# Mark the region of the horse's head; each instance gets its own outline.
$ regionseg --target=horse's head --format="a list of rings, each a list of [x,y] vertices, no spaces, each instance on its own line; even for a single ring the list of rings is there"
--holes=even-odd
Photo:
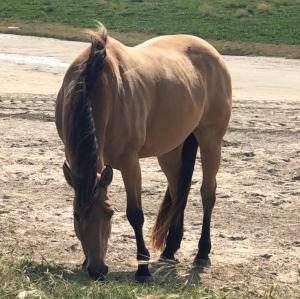
[[[96,279],[104,278],[108,271],[108,268],[105,263],[105,259],[108,241],[111,229],[111,220],[113,213],[112,204],[110,199],[107,194],[107,186],[112,182],[113,171],[110,166],[106,166],[101,173],[96,175],[96,182],[94,182],[93,194],[86,201],[82,201],[77,191],[76,184],[80,183],[80,178],[76,178],[67,164],[64,163],[63,169],[66,180],[75,190],[74,209],[74,227],[77,236],[81,242],[86,259],[87,270],[91,278]]]

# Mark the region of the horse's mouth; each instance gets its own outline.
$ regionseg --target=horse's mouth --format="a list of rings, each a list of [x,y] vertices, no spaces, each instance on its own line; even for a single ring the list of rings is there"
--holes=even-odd
[[[91,279],[99,281],[103,281],[108,272],[108,267],[105,265],[103,269],[104,270],[99,271],[95,271],[88,267],[87,268],[88,273]]]

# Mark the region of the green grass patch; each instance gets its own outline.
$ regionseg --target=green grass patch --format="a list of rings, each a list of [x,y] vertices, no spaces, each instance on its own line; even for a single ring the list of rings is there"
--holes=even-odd
[[[35,22],[41,22],[62,23],[77,27],[86,28],[94,27],[96,19],[102,22],[111,30],[121,32],[144,32],[158,35],[163,34],[186,33],[213,40],[243,41],[250,42],[300,44],[300,29],[299,24],[300,0],[289,1],[285,0],[256,0],[250,1],[228,0],[163,0],[87,0],[83,1],[79,0],[10,0],[0,2],[0,18],[15,18]]]
[[[94,282],[88,279],[85,273],[80,270],[68,270],[60,266],[52,264],[24,261],[12,263],[5,260],[0,260],[0,298],[17,298],[21,299],[26,298],[100,298],[108,298],[115,299],[124,298],[133,299],[144,298],[148,299],[161,298],[165,299],[186,298],[220,299],[223,298],[246,298],[246,295],[238,294],[234,291],[228,288],[224,288],[221,290],[213,291],[201,285],[197,284],[169,282],[165,283],[154,283],[140,284],[136,283],[131,280],[118,280],[109,275],[105,282]]]

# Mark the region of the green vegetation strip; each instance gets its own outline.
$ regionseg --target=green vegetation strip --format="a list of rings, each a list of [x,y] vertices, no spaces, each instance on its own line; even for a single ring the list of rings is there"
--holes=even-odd
[[[172,298],[201,298],[205,299],[228,298],[246,298],[246,296],[238,295],[229,289],[226,289],[215,292],[200,285],[168,283],[163,283],[159,284],[155,283],[141,284],[136,283],[131,280],[127,280],[119,281],[110,277],[105,282],[93,282],[89,280],[84,272],[79,270],[71,271],[56,265],[44,263],[39,264],[34,262],[26,261],[12,263],[5,260],[0,260],[0,298],[17,298],[21,299],[26,298],[100,298],[108,298],[115,299],[124,298],[133,299],[144,298],[148,299],[161,298],[165,299]]]
[[[255,0],[249,1],[227,0],[136,0],[63,0],[11,0],[0,2],[0,18],[13,18],[25,20],[32,22],[41,22],[62,23],[77,27],[87,28],[94,27],[96,19],[102,22],[111,30],[122,32],[144,32],[158,35],[162,34],[185,33],[197,35],[206,39],[219,40],[270,43],[300,44],[300,36],[299,16],[300,12],[300,0]]]

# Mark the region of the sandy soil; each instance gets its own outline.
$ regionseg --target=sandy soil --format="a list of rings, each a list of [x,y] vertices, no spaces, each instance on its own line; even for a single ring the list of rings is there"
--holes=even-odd
[[[274,58],[250,57],[225,57],[233,76],[234,102],[231,124],[224,141],[223,160],[218,176],[218,197],[213,216],[212,233],[213,250],[211,255],[212,265],[200,274],[192,270],[192,261],[195,254],[201,226],[202,209],[199,192],[201,181],[201,172],[199,158],[195,172],[186,214],[184,239],[178,257],[181,262],[174,270],[181,281],[201,282],[208,286],[219,288],[225,286],[252,297],[264,296],[273,285],[280,298],[300,298],[300,132],[300,61]],[[67,65],[86,44],[47,39],[6,35],[0,35],[0,132],[1,136],[0,143],[0,256],[52,261],[74,268],[82,259],[81,248],[74,234],[72,222],[72,190],[65,184],[61,168],[64,158],[63,147],[56,133],[54,122],[54,108],[55,96]],[[130,277],[135,269],[135,243],[133,232],[126,219],[125,212],[125,194],[120,175],[117,171],[110,191],[116,210],[113,220],[113,228],[108,255],[111,277],[122,279]],[[151,228],[166,187],[166,183],[155,159],[142,160],[143,178],[143,202],[146,216],[145,233]],[[156,275],[156,280],[166,279],[161,275]],[[152,257],[155,262],[158,254],[153,252]]]

